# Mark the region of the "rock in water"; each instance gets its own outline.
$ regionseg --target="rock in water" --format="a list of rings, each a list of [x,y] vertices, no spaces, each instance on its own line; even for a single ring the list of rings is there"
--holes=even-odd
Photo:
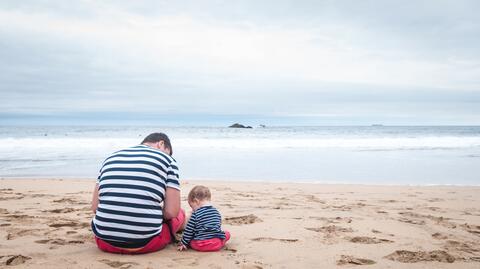
[[[251,126],[247,126],[237,123],[234,124],[230,126],[228,127],[230,128],[252,128]]]

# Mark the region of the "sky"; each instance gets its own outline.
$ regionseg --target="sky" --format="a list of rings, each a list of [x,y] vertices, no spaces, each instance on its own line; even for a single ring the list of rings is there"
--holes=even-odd
[[[450,0],[410,1],[377,0],[255,1],[93,1],[1,0],[0,8],[0,124],[150,124],[183,125],[224,125],[236,122],[252,125],[362,125],[379,124],[402,125],[480,125],[480,32],[479,1]]]

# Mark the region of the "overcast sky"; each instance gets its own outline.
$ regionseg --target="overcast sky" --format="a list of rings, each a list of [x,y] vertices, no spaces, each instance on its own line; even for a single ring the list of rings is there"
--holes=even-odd
[[[23,123],[151,123],[180,125],[187,124],[201,125],[229,123],[233,120],[251,124],[342,125],[385,124],[480,124],[480,1],[443,0],[421,1],[343,1],[339,0],[325,1],[145,1],[35,1],[1,0],[0,8],[0,124]]]

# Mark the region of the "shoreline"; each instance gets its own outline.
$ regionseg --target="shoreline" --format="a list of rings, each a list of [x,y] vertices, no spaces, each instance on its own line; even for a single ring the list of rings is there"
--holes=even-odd
[[[346,183],[340,182],[318,181],[297,181],[271,180],[257,179],[245,180],[233,179],[235,180],[196,178],[192,178],[194,179],[182,180],[188,182],[201,182],[224,183],[247,183],[270,184],[294,184],[309,185],[307,184],[315,185],[338,186],[356,186],[389,187],[469,187],[480,188],[480,183],[477,185],[455,184],[391,184],[359,183]],[[61,180],[59,181],[66,180],[91,181],[95,181],[96,176],[91,178],[74,176],[34,176],[30,177],[26,176],[0,176],[0,180]]]
[[[231,232],[232,238],[221,252],[201,253],[193,251],[178,252],[173,244],[156,253],[134,256],[103,253],[96,247],[89,224],[93,215],[89,207],[94,184],[93,180],[77,179],[4,179],[0,181],[0,239],[0,267],[9,261],[17,263],[16,268],[44,267],[49,268],[94,268],[102,266],[108,268],[156,268],[159,263],[167,267],[233,268],[347,268],[360,264],[371,264],[368,268],[478,268],[480,261],[480,248],[477,243],[480,238],[480,187],[430,186],[394,186],[338,185],[212,181],[199,181],[189,180],[182,183],[182,208],[189,210],[186,198],[188,192],[195,184],[204,184],[212,190],[212,202],[222,214],[222,228]]]

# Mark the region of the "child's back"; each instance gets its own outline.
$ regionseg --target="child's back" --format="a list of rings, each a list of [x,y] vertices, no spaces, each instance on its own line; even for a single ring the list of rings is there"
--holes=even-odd
[[[221,216],[218,210],[210,204],[211,194],[207,187],[201,186],[195,186],[189,194],[188,201],[193,211],[191,216],[184,231],[179,248],[179,250],[186,249],[187,246],[199,251],[215,251],[221,249],[229,239],[230,235],[228,231],[222,231],[221,226]]]

